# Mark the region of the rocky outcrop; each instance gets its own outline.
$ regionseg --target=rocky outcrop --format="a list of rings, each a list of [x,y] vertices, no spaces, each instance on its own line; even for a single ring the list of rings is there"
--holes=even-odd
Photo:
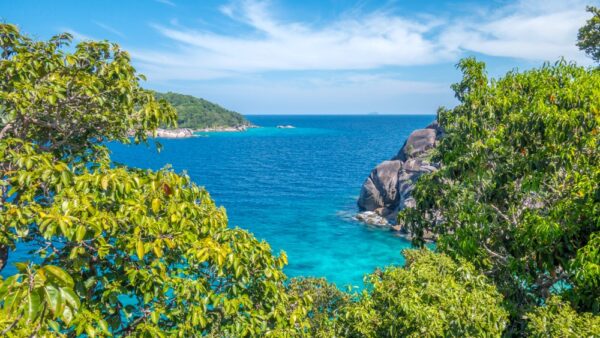
[[[195,137],[194,132],[241,132],[245,131],[249,128],[257,128],[257,126],[250,124],[246,124],[248,125],[230,126],[212,127],[200,129],[195,130],[190,128],[164,129],[160,128],[156,130],[156,137],[161,138],[180,138]],[[130,132],[130,135],[133,135],[133,132]],[[148,135],[152,135],[149,132]]]
[[[415,206],[415,201],[411,195],[415,183],[421,175],[437,170],[438,165],[430,161],[431,150],[442,135],[442,132],[436,121],[425,128],[413,131],[408,138],[396,156],[389,160],[381,163],[374,169],[363,184],[358,201],[359,213],[355,218],[366,223],[382,226],[389,226],[396,231],[403,231],[402,227],[394,226],[398,211]]]
[[[196,131],[203,132],[238,132],[245,131],[249,128],[256,128],[256,126],[250,124],[248,125],[228,126],[214,127],[210,127],[199,129]]]
[[[373,225],[384,226],[389,225],[389,223],[387,219],[372,211],[366,211],[357,214],[356,219],[362,222]]]
[[[187,128],[169,129],[162,129],[160,128],[156,130],[156,137],[161,138],[181,138],[192,137],[193,135],[193,130]]]

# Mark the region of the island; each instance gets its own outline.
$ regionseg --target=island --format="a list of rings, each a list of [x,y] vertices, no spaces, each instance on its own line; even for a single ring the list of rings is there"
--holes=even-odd
[[[165,99],[176,110],[178,115],[177,122],[178,128],[174,129],[161,128],[156,131],[156,137],[167,138],[181,138],[194,136],[194,132],[235,132],[244,131],[255,126],[241,114],[234,111],[229,110],[207,100],[188,95],[171,92],[163,93],[155,92],[156,99]]]

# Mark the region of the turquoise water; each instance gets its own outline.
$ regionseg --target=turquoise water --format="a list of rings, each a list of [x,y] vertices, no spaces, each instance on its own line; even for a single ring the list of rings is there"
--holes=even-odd
[[[252,122],[262,127],[242,132],[205,133],[196,138],[167,140],[160,141],[164,147],[160,154],[149,148],[117,145],[111,147],[114,160],[133,166],[156,169],[170,163],[177,172],[186,171],[196,183],[205,186],[217,203],[226,207],[231,225],[246,229],[270,243],[275,252],[283,249],[288,255],[289,265],[284,269],[289,276],[323,276],[341,286],[349,284],[361,286],[363,274],[372,272],[376,267],[404,263],[400,251],[410,246],[409,242],[386,231],[369,227],[352,220],[351,216],[356,212],[356,201],[362,183],[376,164],[395,155],[412,130],[424,127],[433,120],[434,116],[249,116]],[[296,129],[277,129],[276,125],[293,124]]]
[[[275,253],[283,250],[287,253],[289,262],[285,270],[289,276],[311,276],[324,277],[340,286],[350,285],[361,286],[363,275],[371,272],[377,267],[404,263],[400,251],[410,246],[409,242],[388,231],[367,226],[353,220],[352,216],[356,211],[356,201],[362,183],[376,164],[395,155],[412,130],[426,126],[435,116],[249,116],[252,122],[262,127],[242,132],[205,133],[189,139],[162,139],[163,150],[159,153],[152,147],[110,144],[114,160],[135,167],[158,169],[170,163],[177,172],[186,171],[196,183],[206,187],[217,204],[226,207],[231,226],[238,226],[269,242]],[[18,252],[12,254],[9,263],[28,259],[26,251],[21,247]],[[293,124],[296,129],[277,129],[275,125]],[[8,266],[1,272],[5,276],[14,272],[12,267]]]

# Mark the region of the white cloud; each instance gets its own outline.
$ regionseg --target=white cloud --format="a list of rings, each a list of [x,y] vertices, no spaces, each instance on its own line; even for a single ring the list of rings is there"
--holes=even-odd
[[[169,0],[154,0],[158,3],[159,3],[167,5],[174,7],[176,7],[176,4]]]
[[[561,57],[587,64],[591,61],[575,46],[579,27],[583,25],[589,16],[585,11],[585,2],[575,0],[573,1],[521,1],[494,11],[481,13],[479,17],[472,17],[461,20],[457,20],[455,24],[445,29],[440,36],[440,44],[453,51],[471,51],[492,56],[509,57],[527,60],[540,61],[554,61]]]
[[[74,40],[81,41],[97,40],[95,38],[85,34],[79,32],[69,28],[60,28],[59,31],[61,32],[65,32],[70,34],[73,36]]]
[[[350,12],[324,26],[317,27],[301,22],[287,22],[276,18],[269,3],[245,0],[230,3],[219,8],[225,18],[249,28],[245,34],[229,35],[175,25],[151,25],[155,30],[170,42],[170,49],[130,49],[141,70],[156,80],[179,79],[207,79],[231,76],[238,74],[272,71],[321,70],[359,70],[378,69],[388,66],[407,66],[453,62],[470,51],[492,56],[509,57],[531,61],[553,61],[562,56],[584,63],[590,62],[575,46],[577,30],[588,17],[584,3],[578,0],[522,1],[491,10],[484,7],[472,8],[470,15],[443,19],[424,13],[408,17],[385,11],[366,13]]]
[[[109,32],[122,38],[126,37],[125,36],[123,33],[116,29],[108,25],[101,22],[94,21],[92,22],[101,28]]]
[[[420,22],[382,12],[341,19],[323,27],[312,27],[303,23],[285,23],[273,18],[266,3],[245,1],[221,7],[221,12],[232,20],[250,27],[252,32],[243,36],[230,36],[204,31],[157,25],[152,26],[161,34],[169,39],[178,47],[171,52],[148,50],[132,50],[132,54],[141,64],[143,70],[153,70],[152,75],[161,78],[193,79],[237,73],[285,70],[332,70],[371,69],[392,65],[418,65],[453,59],[453,55],[442,49],[436,43],[425,38],[424,34],[428,32],[437,24],[435,20]]]

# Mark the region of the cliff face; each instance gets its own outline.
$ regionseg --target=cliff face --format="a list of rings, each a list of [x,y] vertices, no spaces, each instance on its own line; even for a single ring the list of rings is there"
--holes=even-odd
[[[396,156],[389,160],[383,162],[374,168],[363,184],[358,201],[358,206],[360,213],[355,217],[361,221],[376,225],[387,226],[395,224],[397,213],[404,208],[413,207],[415,202],[411,195],[416,180],[423,174],[435,171],[438,167],[437,163],[432,163],[429,159],[431,151],[436,145],[437,140],[441,137],[442,132],[437,123],[435,121],[424,129],[420,129],[413,131]]]

